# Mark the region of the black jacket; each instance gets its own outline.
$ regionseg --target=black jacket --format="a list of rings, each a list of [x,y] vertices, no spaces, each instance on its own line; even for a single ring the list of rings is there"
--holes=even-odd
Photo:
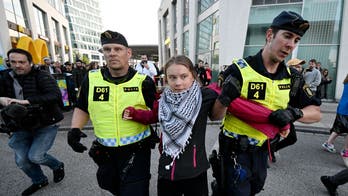
[[[73,81],[75,85],[76,88],[80,88],[81,85],[83,80],[85,77],[87,73],[87,69],[86,71],[85,67],[77,67],[79,68],[74,68],[72,71],[72,75]]]
[[[172,175],[174,181],[179,180],[187,179],[196,177],[209,169],[209,164],[206,153],[205,144],[206,127],[207,121],[207,117],[211,115],[211,111],[217,97],[217,93],[210,89],[206,88],[202,88],[202,104],[198,115],[192,129],[192,134],[187,145],[184,150],[175,161],[175,165],[168,170],[166,167],[168,165],[172,162],[172,158],[164,153],[162,153],[159,160],[158,173],[158,177],[161,179],[165,179],[170,180]]]
[[[25,129],[31,129],[31,130],[42,127],[54,124],[54,123],[58,122],[64,118],[63,114],[59,107],[63,105],[62,100],[62,96],[57,84],[55,80],[48,72],[44,71],[38,69],[33,67],[31,71],[27,75],[19,76],[15,76],[17,80],[21,86],[23,91],[23,96],[24,100],[28,100],[30,102],[29,113],[25,119],[23,119],[21,127]],[[0,96],[5,97],[15,98],[15,93],[13,85],[13,79],[9,73],[13,70],[9,69],[0,72]]]

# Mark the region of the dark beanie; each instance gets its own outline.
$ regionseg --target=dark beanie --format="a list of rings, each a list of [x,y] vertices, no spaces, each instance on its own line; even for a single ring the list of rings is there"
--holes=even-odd
[[[276,28],[290,31],[297,34],[301,36],[303,36],[308,29],[309,27],[309,23],[308,21],[303,19],[302,16],[294,12],[290,11],[283,11],[276,17],[274,19],[271,25],[271,27],[275,27]]]
[[[111,43],[123,45],[123,46],[128,47],[128,44],[126,38],[121,34],[120,33],[108,30],[101,34],[101,43],[102,45],[106,44],[110,44]]]

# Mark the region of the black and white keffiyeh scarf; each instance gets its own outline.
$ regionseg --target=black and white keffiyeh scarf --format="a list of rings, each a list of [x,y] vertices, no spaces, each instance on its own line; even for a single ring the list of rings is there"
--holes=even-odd
[[[192,133],[192,129],[201,107],[202,100],[202,96],[200,87],[198,83],[194,81],[191,87],[187,90],[179,93],[175,93],[167,87],[163,92],[161,98],[159,102],[159,120],[162,130],[162,138],[163,152],[172,157],[174,161],[184,150],[185,146],[187,145]]]

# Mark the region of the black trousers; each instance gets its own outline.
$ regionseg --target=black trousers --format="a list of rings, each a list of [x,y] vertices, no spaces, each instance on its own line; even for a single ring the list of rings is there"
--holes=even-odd
[[[193,178],[186,179],[174,181],[172,181],[168,179],[158,179],[157,188],[158,192],[158,196],[183,196],[181,195],[188,196],[208,196],[208,190],[207,173],[205,172],[198,176]]]
[[[223,154],[225,173],[226,196],[247,196],[254,195],[260,192],[264,186],[267,175],[267,168],[268,152],[266,147],[264,146],[261,147],[250,145],[246,137],[241,136],[237,139],[230,138],[220,133],[219,138],[219,152]],[[236,157],[236,163],[240,166],[236,168],[235,161],[231,157],[231,152],[234,152]],[[243,172],[239,171],[243,169]]]
[[[98,163],[97,178],[98,183],[101,188],[109,191],[113,194],[119,196],[128,196],[132,195],[137,196],[149,196],[149,181],[151,176],[150,171],[150,163],[151,149],[149,147],[135,150],[125,149],[113,152],[108,160],[103,161]]]
[[[336,185],[338,185],[336,186],[344,184],[348,182],[348,169],[345,169],[341,171],[333,176],[330,177],[331,182]]]

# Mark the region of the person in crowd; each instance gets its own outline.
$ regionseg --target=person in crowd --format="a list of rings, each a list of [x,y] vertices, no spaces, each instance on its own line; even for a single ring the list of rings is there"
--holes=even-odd
[[[303,70],[303,64],[307,63],[306,62],[305,60],[301,60],[296,58],[292,58],[294,59],[291,59],[286,63],[288,67],[296,69],[298,72],[302,74]]]
[[[56,74],[62,74],[62,72],[61,65],[59,61],[55,61],[52,68],[53,68],[53,73]]]
[[[98,167],[97,174],[97,179],[99,186],[115,195],[122,196],[132,195],[143,196],[149,196],[150,164],[150,160],[152,141],[152,134],[149,126],[140,123],[122,120],[122,111],[129,105],[139,108],[148,109],[152,108],[155,100],[155,95],[156,89],[153,80],[148,76],[137,73],[134,69],[129,67],[128,62],[132,55],[132,52],[128,45],[126,38],[122,34],[108,30],[101,34],[101,43],[107,66],[100,69],[89,71],[85,79],[82,83],[76,106],[73,113],[71,125],[71,129],[68,133],[68,143],[74,151],[81,153],[88,149],[80,142],[80,139],[87,136],[81,131],[86,123],[91,120],[96,138],[89,151],[89,154]]]
[[[157,87],[162,86],[161,77],[162,71],[159,67],[158,62],[154,62],[154,64],[156,71],[157,74],[154,76],[154,80]]]
[[[208,86],[210,84],[212,77],[212,71],[208,63],[206,62],[204,65],[204,67],[206,71],[206,76],[207,76],[204,86]]]
[[[206,83],[207,79],[206,71],[204,67],[204,63],[203,60],[198,60],[198,66],[196,67],[196,71],[201,84],[204,85]]]
[[[330,84],[332,81],[332,79],[330,78],[328,69],[324,68],[322,72],[322,78],[320,87],[321,89],[321,97],[319,98],[324,99],[328,99],[327,94],[327,92],[328,88],[327,90],[328,84]]]
[[[157,74],[156,68],[154,64],[153,63],[148,61],[148,59],[147,55],[143,54],[142,56],[141,54],[141,62],[137,64],[136,63],[135,69],[138,73],[149,76],[150,77],[154,80],[154,78]]]
[[[320,180],[326,188],[330,195],[331,196],[337,196],[338,194],[337,190],[338,186],[342,185],[348,182],[348,169],[344,169],[342,170],[336,174],[332,176],[321,176]]]
[[[305,69],[303,75],[303,77],[306,83],[314,94],[318,97],[317,92],[319,84],[320,86],[321,80],[321,72],[317,69],[316,68],[316,63],[317,61],[315,59],[311,59],[309,62],[308,68]]]
[[[319,85],[317,86],[317,90],[316,94],[317,98],[321,99],[322,95],[322,89],[323,85],[322,87],[323,81],[323,71],[321,62],[317,61],[316,63],[316,67],[315,67],[318,71],[319,69],[319,71],[321,75],[321,81]]]
[[[42,70],[44,70],[50,73],[51,74],[55,73],[54,72],[54,68],[53,68],[54,66],[51,61],[51,58],[49,57],[45,57],[43,58],[44,64],[38,67]]]
[[[344,86],[343,92],[339,103],[337,108],[336,117],[334,122],[330,131],[331,133],[329,137],[326,142],[323,143],[322,146],[326,151],[333,153],[337,152],[336,151],[334,144],[335,139],[340,135],[346,133],[348,133],[348,73],[343,82]],[[346,166],[348,167],[348,137],[346,136],[344,148],[341,153],[341,155],[343,159]]]
[[[216,101],[217,93],[210,89],[201,87],[192,62],[189,58],[183,55],[175,56],[168,60],[164,67],[164,72],[168,86],[164,90],[159,101],[159,105],[151,111],[146,111],[132,107],[127,107],[123,115],[124,119],[140,122],[146,124],[150,124],[159,121],[161,129],[160,156],[158,170],[158,176],[157,187],[159,196],[200,195],[208,195],[207,169],[209,168],[209,163],[206,156],[205,145],[205,136],[207,120],[208,116],[211,120],[216,120],[222,117],[214,113],[214,104]]]
[[[83,80],[87,73],[87,71],[85,67],[84,65],[83,67],[83,63],[82,61],[78,59],[75,64],[76,67],[73,69],[72,74],[73,79],[75,86],[76,89],[74,90],[77,91],[80,87],[81,85]]]
[[[323,71],[321,62],[317,61],[319,62],[316,62],[316,67],[315,68],[320,71],[321,74],[322,72]]]
[[[30,195],[49,184],[47,176],[43,172],[40,165],[44,165],[50,168],[53,172],[53,181],[57,183],[64,179],[64,163],[58,160],[48,153],[54,142],[58,129],[56,123],[63,119],[64,117],[60,109],[62,105],[61,93],[56,82],[48,72],[35,68],[32,64],[32,56],[28,51],[21,49],[10,49],[7,53],[11,69],[0,72],[0,104],[4,111],[8,111],[5,116],[2,116],[6,124],[12,133],[9,141],[9,145],[14,151],[16,165],[32,180],[32,185],[23,191],[21,195]]]
[[[221,94],[217,97],[220,104],[216,107],[217,113],[224,113],[232,101],[239,97],[259,103],[272,111],[268,117],[269,123],[277,126],[282,127],[297,120],[308,123],[320,121],[321,116],[319,103],[315,102],[314,97],[310,89],[306,87],[302,77],[296,70],[287,68],[284,59],[294,50],[298,43],[309,27],[309,22],[305,20],[297,13],[290,11],[284,11],[275,17],[271,25],[266,32],[266,42],[263,48],[256,55],[241,59],[236,59],[226,70],[223,75],[224,80]],[[224,186],[220,187],[226,195],[254,195],[260,192],[263,188],[267,174],[267,156],[269,149],[269,141],[266,135],[244,122],[245,120],[237,118],[233,113],[227,113],[223,122],[223,129],[220,134],[219,143],[219,153],[222,157],[225,169],[222,171],[225,177],[222,181]],[[237,87],[241,85],[241,90]]]
[[[98,62],[91,62],[88,66],[88,70],[87,68],[88,71],[96,69],[100,69],[99,68]]]
[[[64,66],[63,73],[66,81],[68,94],[68,98],[69,100],[70,106],[74,106],[76,103],[76,94],[75,87],[76,89],[72,75],[72,69],[73,71],[72,63],[71,63],[68,61],[67,60],[64,64]]]

